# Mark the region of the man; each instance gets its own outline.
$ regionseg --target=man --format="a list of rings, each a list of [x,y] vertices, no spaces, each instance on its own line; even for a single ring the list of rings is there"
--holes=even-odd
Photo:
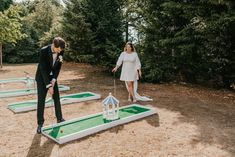
[[[38,100],[37,105],[37,124],[38,122],[37,133],[39,134],[41,133],[41,129],[43,125],[44,121],[44,113],[45,101],[48,90],[50,94],[51,94],[54,101],[55,111],[58,123],[65,121],[62,116],[61,108],[59,91],[58,89],[57,78],[59,74],[63,60],[63,55],[65,47],[65,42],[62,38],[58,37],[55,37],[52,44],[44,47],[41,50],[39,56],[39,62],[36,73],[37,91]]]

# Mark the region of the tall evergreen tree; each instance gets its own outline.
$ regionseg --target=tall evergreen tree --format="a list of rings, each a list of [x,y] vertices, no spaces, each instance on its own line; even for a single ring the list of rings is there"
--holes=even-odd
[[[21,28],[22,27],[20,15],[19,15],[21,11],[21,8],[17,6],[11,6],[11,7],[4,11],[5,12],[0,12],[0,64],[2,69],[2,47],[3,43],[9,43],[16,44],[18,40],[20,40],[25,37],[26,37],[26,34],[22,33]]]
[[[90,24],[85,22],[84,13],[83,15],[82,6],[83,1],[71,0],[66,0],[68,1],[64,1],[64,2],[66,6],[63,16],[62,27],[64,37],[65,36],[66,40],[69,44],[69,48],[68,53],[66,53],[67,60],[69,60],[81,62],[88,62],[94,58],[95,57],[91,55],[92,50],[90,41],[90,37],[89,35],[91,31],[90,28]]]
[[[7,9],[11,6],[9,5],[13,4],[13,0],[1,0],[0,7],[0,11],[8,10]]]
[[[230,1],[219,1],[213,0],[209,1],[201,0],[202,1],[186,0],[182,1],[176,0],[164,1],[166,0],[156,1],[150,0],[148,4],[148,8],[146,11],[147,19],[146,36],[144,44],[145,46],[144,52],[147,54],[151,53],[151,56],[147,55],[144,55],[145,70],[147,71],[146,80],[159,81],[174,80],[178,78],[182,80],[196,82],[214,80],[216,84],[220,84],[221,79],[226,71],[226,75],[231,75],[232,69],[227,69],[234,61],[234,57],[230,54],[234,52],[234,47],[232,43],[234,38],[234,17],[234,4]]]
[[[122,7],[123,16],[123,20],[124,30],[125,40],[126,42],[130,41],[137,42],[139,45],[141,40],[143,36],[142,33],[142,28],[145,24],[146,21],[145,20],[144,10],[146,9],[147,0],[125,0]]]
[[[63,6],[59,4],[59,0],[38,0],[32,1],[28,0],[26,1],[19,2],[15,5],[22,7],[21,17],[22,31],[28,36],[22,40],[18,41],[16,45],[8,44],[5,45],[5,50],[4,57],[6,62],[13,63],[23,63],[21,62],[27,63],[38,62],[38,52],[41,46],[51,43],[53,37],[59,35],[61,31],[61,26],[59,21],[62,15],[63,10]]]
[[[40,39],[44,34],[44,32],[48,32],[52,26],[52,22],[54,17],[55,12],[55,8],[53,6],[51,1],[45,0],[41,0],[43,1],[35,1],[31,2],[34,3],[34,7],[35,7],[34,11],[27,16],[27,21],[29,21],[29,25],[30,25],[35,28],[36,32]]]
[[[122,48],[123,43],[122,32],[121,6],[121,1],[119,0],[86,0],[86,6],[84,7],[84,11],[86,22],[90,24],[91,34],[92,52],[95,57],[95,63],[99,63],[103,65],[109,66],[110,64],[110,60],[112,63],[115,57],[119,54]]]
[[[78,56],[74,58],[79,61],[83,56],[89,56],[85,61],[91,62],[104,65],[111,65],[120,52],[120,49],[123,42],[122,33],[122,27],[121,10],[120,8],[121,4],[121,0],[84,0],[78,1],[74,0],[70,0],[66,2],[67,8],[65,12],[64,31],[67,37],[70,42],[70,46],[76,56]]]

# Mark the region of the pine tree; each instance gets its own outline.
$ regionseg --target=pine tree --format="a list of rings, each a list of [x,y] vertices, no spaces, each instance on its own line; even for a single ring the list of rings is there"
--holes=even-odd
[[[144,63],[145,63],[144,67],[147,74],[145,78],[146,80],[155,81],[166,81],[178,79],[193,82],[203,82],[214,81],[214,84],[220,84],[222,78],[226,75],[231,76],[234,63],[234,48],[233,44],[234,36],[234,2],[230,1],[218,1],[214,0],[208,1],[203,0],[199,1],[193,0],[186,0],[182,1],[176,0],[165,1],[167,0],[156,1],[150,0],[145,11],[147,20],[147,26],[145,30],[146,37],[144,41]]]
[[[0,7],[0,11],[8,10],[7,9],[11,6],[9,5],[13,4],[13,0],[1,0]]]
[[[120,0],[84,0],[78,1],[74,0],[70,0],[66,2],[67,8],[64,15],[64,31],[66,35],[67,40],[69,41],[70,47],[72,51],[71,55],[75,54],[73,58],[78,61],[83,61],[105,65],[109,65],[113,63],[114,58],[120,53],[120,49],[123,42],[122,35],[122,24],[121,19]]]
[[[93,57],[91,54],[91,49],[90,36],[89,36],[91,31],[90,28],[90,24],[86,23],[82,9],[82,5],[83,1],[72,0],[68,0],[66,1],[65,2],[66,8],[63,15],[63,19],[62,24],[63,24],[62,28],[64,37],[65,35],[66,40],[69,44],[69,49],[67,54],[67,59],[75,61],[84,62],[89,62],[89,59],[92,59]]]

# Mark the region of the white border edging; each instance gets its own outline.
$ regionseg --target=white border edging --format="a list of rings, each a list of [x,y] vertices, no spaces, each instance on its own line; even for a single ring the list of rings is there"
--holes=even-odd
[[[101,97],[101,95],[91,92],[80,92],[82,93],[77,93],[65,95],[60,96],[60,97],[67,96],[71,96],[79,94],[91,94],[94,96],[90,96],[85,98],[75,98],[67,99],[61,98],[61,105],[74,103],[86,101],[91,100],[100,99]],[[8,105],[8,109],[12,110],[14,113],[18,113],[23,112],[35,110],[37,109],[37,105],[34,106],[24,107],[16,109],[11,109],[10,106],[16,104],[16,103],[12,103]],[[45,107],[49,107],[53,106],[52,103],[46,102],[50,100],[52,99],[47,99],[46,101]],[[18,102],[18,103],[33,102],[37,103],[37,101],[35,100],[29,100],[31,101]]]
[[[0,96],[0,98],[9,97],[21,96],[26,95],[35,94],[37,93],[36,89],[32,88],[28,89],[24,89],[13,90],[0,91]],[[63,91],[70,90],[70,87],[63,85],[59,85],[60,88],[59,91]],[[11,92],[13,93],[5,93],[7,94],[1,93],[2,92]],[[18,92],[19,91],[21,91],[22,90],[22,92]],[[13,92],[17,92],[18,93],[15,93]]]
[[[132,104],[132,105],[125,106],[120,108],[120,109],[136,106],[143,108],[149,109],[149,111],[148,111],[134,115],[121,119],[117,120],[104,124],[94,127],[78,132],[65,136],[62,137],[58,139],[56,139],[50,136],[43,131],[44,130],[50,128],[51,128],[51,126],[47,126],[42,128],[42,134],[58,143],[59,144],[63,144],[70,141],[84,137],[101,131],[123,124],[143,118],[157,113],[156,110],[156,109],[140,105],[136,104]],[[91,117],[102,114],[102,111],[101,113],[93,114],[91,115],[78,118],[69,120],[55,125],[55,127],[58,126],[68,123],[81,120],[82,119]]]
[[[0,79],[0,84],[5,84],[10,83],[21,82],[26,83],[27,81],[27,77],[23,77],[21,78],[14,78],[4,79]],[[31,77],[29,77],[29,79],[35,81],[35,79]]]

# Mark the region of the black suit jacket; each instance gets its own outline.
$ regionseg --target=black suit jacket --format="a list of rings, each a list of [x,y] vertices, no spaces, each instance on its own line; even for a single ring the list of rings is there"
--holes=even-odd
[[[62,63],[60,59],[58,59],[62,56],[63,58],[63,51],[59,53],[53,66],[53,54],[51,49],[51,45],[49,45],[44,47],[43,47],[40,52],[39,56],[39,62],[36,73],[36,78],[35,78],[37,82],[44,83],[46,87],[47,86],[50,85],[50,82],[53,78],[57,80],[57,78],[59,74],[61,67]],[[50,76],[50,74],[52,71],[52,76]]]

